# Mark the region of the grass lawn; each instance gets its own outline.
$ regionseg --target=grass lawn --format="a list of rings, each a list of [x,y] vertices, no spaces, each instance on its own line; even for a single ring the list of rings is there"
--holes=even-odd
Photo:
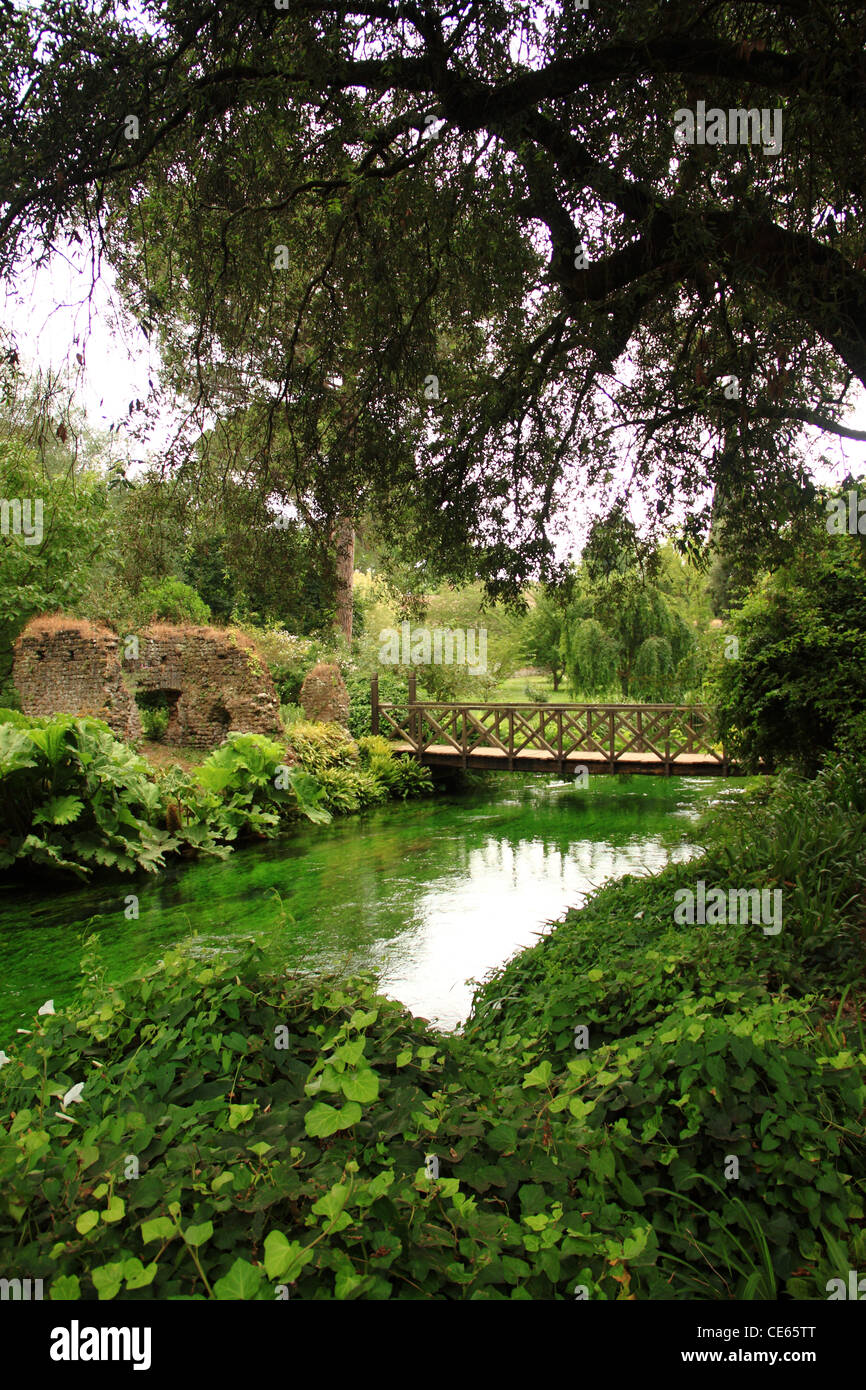
[[[188,773],[201,765],[211,750],[204,750],[189,746],[173,746],[151,740],[143,739],[138,743],[136,751],[148,761],[154,769],[162,769],[175,765]]]

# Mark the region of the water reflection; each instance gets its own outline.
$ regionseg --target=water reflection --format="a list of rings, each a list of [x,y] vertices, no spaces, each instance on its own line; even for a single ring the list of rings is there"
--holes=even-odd
[[[200,949],[233,949],[239,936],[255,936],[273,962],[304,970],[374,968],[386,993],[443,1027],[456,1027],[469,1012],[473,981],[538,939],[536,934],[609,878],[650,872],[693,853],[688,823],[723,786],[698,779],[631,779],[625,784],[597,777],[591,790],[576,791],[572,783],[504,775],[483,793],[384,808],[325,827],[302,827],[282,840],[244,848],[225,861],[203,860],[134,886],[140,909],[139,921],[126,921],[122,910],[129,883],[44,895],[39,891],[8,893],[0,911],[0,964],[4,986],[0,1009],[0,1043],[49,996],[61,1006],[77,982],[83,938],[98,928],[108,977],[119,980],[161,957],[168,946],[196,935]]]

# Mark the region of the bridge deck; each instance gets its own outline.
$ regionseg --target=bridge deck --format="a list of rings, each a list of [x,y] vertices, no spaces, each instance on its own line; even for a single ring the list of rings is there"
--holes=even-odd
[[[476,748],[464,754],[447,745],[427,745],[419,755],[411,743],[393,742],[391,746],[395,753],[415,754],[424,765],[490,770],[575,772],[578,767],[585,766],[595,775],[623,772],[652,775],[703,776],[727,776],[737,774],[733,764],[698,754],[680,754],[666,763],[657,758],[634,752],[623,752],[616,757],[612,766],[610,759],[596,752],[574,753],[561,757],[539,749],[527,749],[515,752],[512,757],[496,748]]]

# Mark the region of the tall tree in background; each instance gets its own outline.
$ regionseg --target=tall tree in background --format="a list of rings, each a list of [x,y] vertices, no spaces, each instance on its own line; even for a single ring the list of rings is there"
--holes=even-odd
[[[565,616],[562,598],[544,590],[534,596],[534,605],[527,616],[523,629],[521,655],[533,664],[551,673],[554,692],[558,691],[566,666],[563,650],[563,640]]]
[[[866,8],[780,1],[673,7],[637,0],[588,11],[543,0],[453,0],[453,4],[288,0],[284,7],[190,0],[145,0],[133,20],[120,4],[47,0],[8,12],[0,83],[0,272],[65,234],[88,238],[118,268],[128,303],[146,332],[159,333],[167,385],[193,397],[192,436],[236,413],[260,483],[304,507],[306,524],[330,536],[341,517],[371,512],[406,556],[429,557],[459,579],[481,574],[492,593],[517,593],[532,576],[555,571],[554,542],[571,491],[586,496],[609,475],[612,500],[638,489],[659,524],[685,503],[691,536],[706,534],[713,489],[740,495],[758,545],[779,541],[799,478],[802,429],[863,437],[841,423],[856,382],[866,381],[866,225],[861,157],[866,135]],[[676,113],[702,102],[723,112],[767,109],[783,116],[781,149],[767,154],[761,143],[676,143]],[[328,382],[351,379],[353,448],[340,448],[342,428]]]

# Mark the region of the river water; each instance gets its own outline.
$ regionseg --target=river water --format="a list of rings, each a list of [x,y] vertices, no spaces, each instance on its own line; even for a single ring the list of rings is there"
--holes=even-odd
[[[277,840],[243,847],[225,860],[203,859],[171,868],[161,875],[60,890],[39,884],[3,888],[0,911],[0,1048],[51,997],[58,1009],[69,1000],[79,975],[83,941],[97,931],[108,979],[118,981],[157,961],[168,947],[193,938],[194,949],[205,954],[237,946],[238,937],[254,937],[272,960],[295,970],[375,970],[383,992],[443,1029],[456,1027],[468,1016],[474,982],[483,978],[607,880],[629,873],[649,873],[697,851],[690,834],[698,813],[735,780],[592,777],[587,788],[557,778],[502,774],[480,789],[391,805],[323,827],[304,824]]]

